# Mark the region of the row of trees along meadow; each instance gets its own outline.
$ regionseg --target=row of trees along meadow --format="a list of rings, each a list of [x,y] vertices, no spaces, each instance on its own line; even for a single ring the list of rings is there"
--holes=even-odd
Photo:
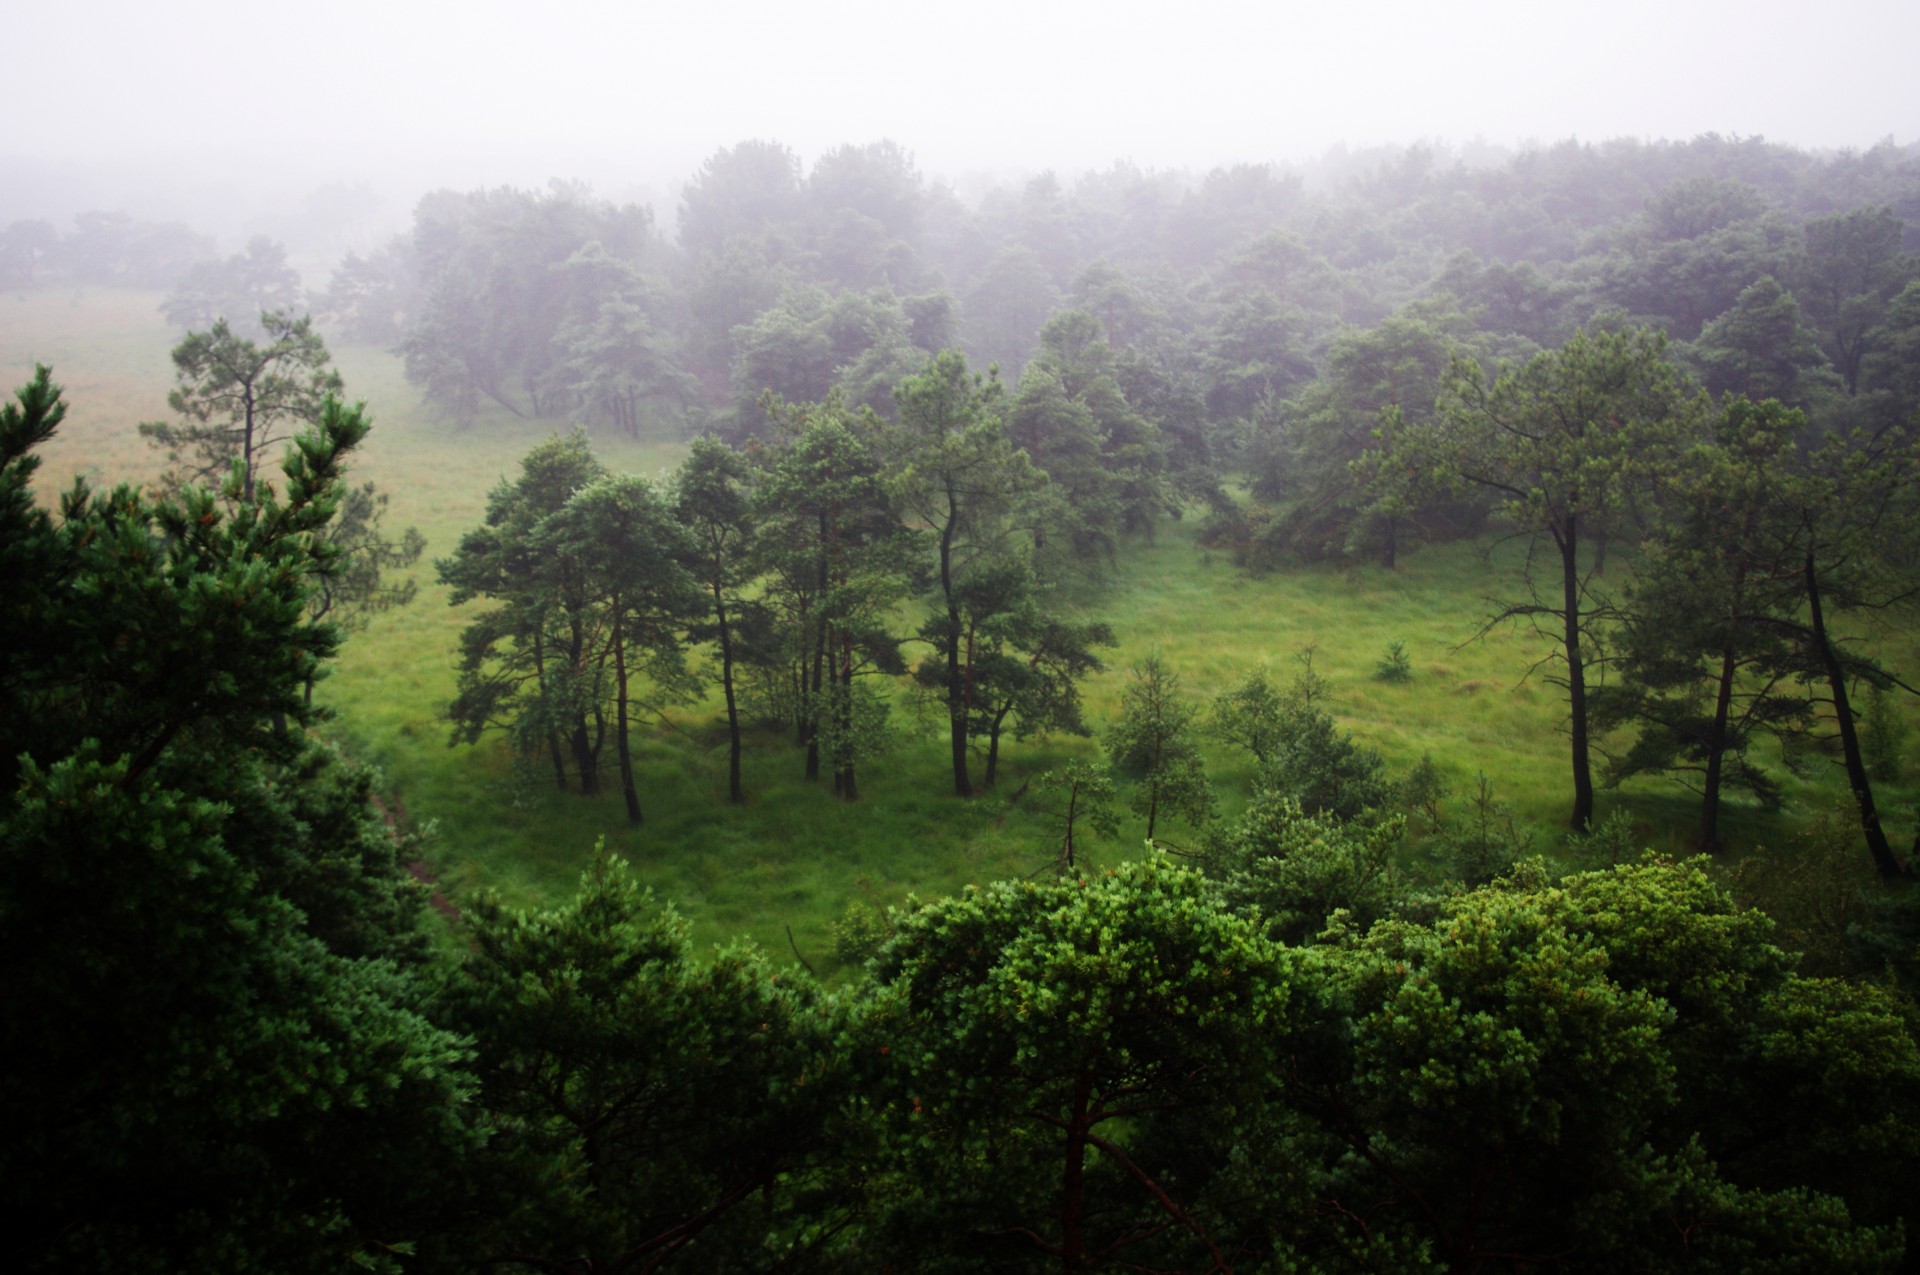
[[[1043,392],[1008,401],[997,377],[972,373],[957,350],[935,356],[898,387],[895,422],[830,392],[822,403],[790,404],[768,397],[769,436],[744,452],[710,438],[697,441],[667,489],[604,471],[581,433],[543,443],[491,495],[485,521],[439,567],[456,605],[481,596],[497,603],[465,631],[454,720],[460,741],[500,727],[521,751],[546,756],[561,790],[599,791],[603,748],[610,739],[630,820],[642,819],[627,738],[635,715],[656,713],[696,692],[689,646],[710,643],[725,704],[731,800],[742,801],[742,723],[785,722],[804,752],[807,779],[829,774],[838,795],[857,798],[859,765],[883,749],[894,695],[882,679],[907,673],[909,643],[922,649],[912,675],[949,725],[954,792],[974,794],[973,750],[984,751],[984,784],[996,781],[1002,740],[1060,731],[1083,733],[1077,685],[1112,639],[1105,624],[1061,618],[1053,596],[1099,570],[1121,532],[1165,514],[1155,439],[1102,432],[1087,395],[1125,404],[1104,370],[1105,344],[1070,321],[1050,327]],[[1015,432],[1066,411],[1086,452],[1055,460],[1053,476],[1015,443]],[[898,627],[903,604],[922,598],[926,618],[913,633]]]
[[[582,436],[556,440],[527,457],[520,480],[496,490],[487,520],[441,568],[458,601],[484,595],[503,602],[467,632],[457,737],[505,727],[522,750],[549,756],[557,785],[597,791],[602,746],[612,738],[630,819],[641,817],[626,740],[635,704],[654,713],[692,693],[688,643],[713,641],[726,704],[732,798],[738,802],[742,718],[788,722],[806,753],[806,773],[855,798],[858,766],[882,750],[892,698],[885,679],[908,670],[948,719],[955,792],[972,794],[970,747],[982,748],[991,785],[1004,733],[1084,732],[1075,682],[1097,667],[1105,626],[1059,620],[1048,592],[1112,552],[1120,536],[1172,511],[1163,437],[1136,412],[1111,373],[1114,358],[1091,315],[1057,315],[1011,402],[994,379],[971,377],[957,351],[940,355],[898,388],[893,421],[830,393],[823,404],[763,403],[772,431],[745,453],[702,439],[669,493],[601,473]],[[1842,432],[1774,399],[1708,395],[1674,359],[1662,333],[1632,328],[1577,333],[1562,347],[1496,372],[1459,351],[1435,376],[1431,410],[1384,409],[1373,442],[1348,468],[1354,514],[1393,541],[1414,531],[1499,524],[1534,541],[1520,592],[1485,618],[1536,624],[1554,645],[1549,676],[1567,692],[1575,830],[1594,824],[1596,748],[1606,756],[1605,780],[1670,773],[1700,790],[1699,844],[1717,850],[1722,796],[1732,788],[1776,804],[1781,786],[1757,751],[1771,737],[1791,762],[1809,737],[1834,735],[1875,869],[1890,877],[1908,871],[1881,828],[1853,701],[1902,687],[1901,676],[1842,641],[1846,624],[1898,605],[1912,594],[1915,427],[1899,418]],[[1158,742],[1112,742],[1123,772],[1165,785]],[[1630,545],[1636,566],[1623,590],[1604,589],[1611,545]],[[918,595],[928,608],[917,634],[889,630],[901,601]]]
[[[1369,827],[1269,796],[1185,867],[1161,856],[981,889],[893,914],[862,979],[834,992],[741,946],[696,957],[678,918],[641,892],[618,859],[596,855],[574,900],[538,913],[474,902],[459,951],[436,957],[419,926],[424,890],[401,867],[412,851],[370,799],[370,776],[314,732],[324,716],[301,694],[341,641],[308,594],[341,561],[328,536],[367,417],[329,397],[277,474],[158,493],[77,485],[52,508],[35,498],[33,454],[65,410],[45,370],[0,411],[1,750],[10,800],[0,812],[0,1017],[13,1047],[0,1056],[1,1166],[13,1194],[7,1249],[15,1269],[705,1271],[1465,1271],[1550,1262],[1570,1270],[1892,1271],[1911,1261],[1912,1199],[1903,1175],[1920,1151],[1920,1060],[1911,1015],[1913,917],[1890,912],[1881,947],[1802,973],[1765,915],[1739,907],[1696,866],[1655,859],[1551,879],[1536,860],[1481,888],[1406,881]],[[547,528],[556,537],[593,515],[652,534],[652,510],[628,487],[589,480],[591,500]],[[1248,747],[1273,747],[1257,730],[1254,690],[1234,718]]]
[[[1472,358],[1457,356],[1442,374],[1428,414],[1386,409],[1374,445],[1352,467],[1362,510],[1381,523],[1419,522],[1423,509],[1477,499],[1529,545],[1521,594],[1499,605],[1485,622],[1530,621],[1552,638],[1552,676],[1567,694],[1576,831],[1590,826],[1594,810],[1592,747],[1611,728],[1625,741],[1609,759],[1609,779],[1657,771],[1685,775],[1701,792],[1700,842],[1717,849],[1721,794],[1732,785],[1777,802],[1778,783],[1755,758],[1762,738],[1800,741],[1817,728],[1835,734],[1868,849],[1881,875],[1906,875],[1880,824],[1852,703],[1862,686],[1884,692],[1904,685],[1897,674],[1843,642],[1847,618],[1879,616],[1913,598],[1920,469],[1920,417],[1912,413],[1844,431],[1777,400],[1727,393],[1717,401],[1685,379],[1658,331],[1632,330],[1579,332],[1563,346],[1493,375]],[[1640,549],[1630,580],[1616,593],[1601,587],[1609,545],[1622,541]],[[1602,668],[1614,676],[1603,688],[1590,683]]]

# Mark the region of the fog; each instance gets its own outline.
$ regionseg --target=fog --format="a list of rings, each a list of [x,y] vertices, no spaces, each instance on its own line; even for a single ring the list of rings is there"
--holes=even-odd
[[[803,4],[473,3],[447,6],[360,1],[275,6],[220,0],[22,5],[10,18],[9,104],[0,121],[0,217],[66,218],[90,206],[186,220],[230,240],[289,212],[330,182],[366,189],[361,211],[374,230],[400,229],[421,190],[580,177],[606,195],[648,202],[670,223],[680,184],[713,149],[753,136],[782,141],[810,160],[831,145],[893,137],[914,152],[924,173],[977,187],[988,177],[1132,162],[1146,168],[1203,170],[1221,162],[1305,159],[1335,148],[1439,139],[1499,148],[1578,137],[1684,138],[1710,131],[1828,149],[1914,141],[1920,121],[1908,60],[1920,40],[1920,5],[1894,0],[1838,0],[1816,11],[1800,3],[1372,3],[1305,7],[1278,3],[1040,4],[992,0],[942,7],[839,0]]]

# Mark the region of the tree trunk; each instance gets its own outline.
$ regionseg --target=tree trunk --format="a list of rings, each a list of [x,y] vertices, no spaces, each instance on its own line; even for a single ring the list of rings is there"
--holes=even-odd
[[[571,736],[576,771],[579,775],[581,796],[596,796],[600,790],[598,768],[599,745],[604,737],[603,732],[590,736],[585,714],[578,714]],[[569,621],[568,667],[577,675],[584,662],[587,642],[581,617],[584,601],[571,594],[574,598],[573,604],[568,607]],[[596,718],[599,711],[596,705]]]
[[[558,791],[564,793],[568,791],[566,767],[560,740],[553,730],[548,729],[545,733]],[[546,678],[544,662],[544,638],[542,626],[536,624],[533,635],[533,655],[537,681],[544,695],[546,687]]]
[[[635,784],[628,737],[629,716],[628,678],[624,655],[624,634],[621,610],[616,602],[612,632],[616,677],[616,750],[627,815],[630,825],[639,826],[643,821]]]
[[[253,500],[255,483],[254,478],[255,462],[254,458],[255,434],[255,392],[253,384],[249,380],[243,392],[243,409],[244,413],[243,442],[241,457],[243,464],[243,499],[249,503]]]
[[[1580,583],[1577,561],[1577,518],[1569,518],[1564,535],[1556,531],[1555,538],[1561,551],[1563,571],[1563,641],[1568,674],[1572,766],[1575,795],[1571,826],[1574,831],[1585,832],[1590,826],[1595,805],[1590,763],[1584,667],[1580,627]]]
[[[807,659],[803,656],[791,666],[794,712],[795,746],[804,749],[808,741],[809,669]],[[799,600],[797,628],[802,634],[811,633],[810,605],[803,595]]]
[[[964,674],[960,664],[959,615],[951,606],[948,613],[947,662],[947,696],[950,718],[950,751],[956,796],[969,798],[975,794],[969,771],[968,742],[968,725]]]
[[[736,805],[744,802],[741,773],[742,743],[733,673],[733,653],[727,612],[720,583],[717,579],[713,584],[719,641],[722,663],[722,678],[729,733],[729,800]]]
[[[1063,1275],[1076,1275],[1084,1268],[1085,1250],[1085,1223],[1084,1218],[1086,1137],[1089,1127],[1088,1114],[1091,1090],[1091,1077],[1083,1070],[1075,1079],[1072,1113],[1067,1123],[1062,1185],[1060,1258]]]
[[[821,709],[821,696],[828,674],[829,616],[825,609],[829,585],[829,564],[826,547],[830,534],[829,514],[823,508],[818,519],[820,551],[817,564],[816,589],[823,608],[815,627],[814,646],[809,692],[806,698],[806,755],[805,778],[811,782],[817,782],[820,776],[819,720]]]
[[[946,695],[950,718],[950,736],[951,758],[956,796],[968,799],[975,794],[969,772],[967,704],[968,692],[960,659],[962,624],[955,596],[951,559],[952,541],[957,522],[957,499],[949,492],[949,515],[940,538],[940,581],[947,612],[947,624],[944,640],[946,663]]]
[[[1722,665],[1708,744],[1707,769],[1703,795],[1701,830],[1702,849],[1710,853],[1717,852],[1721,847],[1718,831],[1719,806],[1723,787],[1724,759],[1728,744],[1728,726],[1738,663],[1740,604],[1737,600],[1729,605],[1728,626],[1722,649]],[[1734,581],[1734,597],[1742,598],[1750,563],[1744,552],[1737,566]],[[1748,531],[1752,531],[1750,519]]]
[[[1907,876],[1907,869],[1895,857],[1879,820],[1848,698],[1844,668],[1826,633],[1818,577],[1813,554],[1810,549],[1804,561],[1804,581],[1809,603],[1813,642],[1827,678],[1843,746],[1843,757],[1850,787],[1854,796],[1868,850],[1880,875],[1886,879]]]
[[[818,628],[804,702],[803,736],[806,748],[805,779],[816,783],[820,776],[820,739],[819,720],[827,663],[825,626],[823,622]]]
[[[989,741],[982,787],[993,788],[997,780],[997,768],[998,746],[1002,733],[1003,724],[1011,710],[1010,706],[997,711],[991,721],[989,729]]]
[[[1075,831],[1080,785],[1075,781],[1069,785],[1068,806],[1066,814],[1062,850],[1063,862],[1070,872],[1075,866]]]
[[[580,776],[580,793],[585,796],[594,796],[600,792],[596,750],[593,748],[585,717],[580,715],[570,736],[570,740],[575,762],[575,767]]]
[[[1385,521],[1385,538],[1381,558],[1381,565],[1390,571],[1397,568],[1397,519],[1389,515]]]
[[[835,770],[835,792],[845,801],[856,801],[859,797],[851,737],[853,708],[852,701],[853,667],[851,636],[843,632],[841,641],[842,648],[836,680],[840,692],[836,697],[837,726],[841,743]]]
[[[1724,756],[1726,749],[1728,723],[1737,663],[1734,643],[1730,637],[1724,648],[1714,713],[1709,730],[1701,819],[1701,835],[1702,849],[1710,853],[1718,851],[1721,847],[1718,835],[1718,818],[1723,778]]]

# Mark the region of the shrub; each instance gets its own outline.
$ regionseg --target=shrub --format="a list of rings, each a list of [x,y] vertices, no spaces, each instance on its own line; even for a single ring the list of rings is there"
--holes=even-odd
[[[1395,640],[1389,643],[1385,655],[1378,664],[1374,675],[1376,680],[1397,683],[1402,683],[1411,679],[1411,663],[1403,641]]]

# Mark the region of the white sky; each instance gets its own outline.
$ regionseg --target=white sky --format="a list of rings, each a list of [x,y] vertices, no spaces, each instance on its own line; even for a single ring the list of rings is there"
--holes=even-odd
[[[1710,130],[1822,148],[1920,137],[1920,0],[1698,0],[1363,2],[1340,4],[1013,0],[661,4],[651,0],[459,0],[24,0],[7,17],[7,102],[0,110],[0,165],[142,163],[186,181],[223,155],[230,185],[312,158],[315,180],[405,178],[472,185],[582,175],[607,192],[644,184],[668,216],[681,179],[715,148],[752,136],[784,141],[807,159],[839,143],[897,138],[930,174],[1100,167],[1123,158],[1147,167],[1204,169],[1222,161],[1309,158],[1338,143],[1687,137]]]

